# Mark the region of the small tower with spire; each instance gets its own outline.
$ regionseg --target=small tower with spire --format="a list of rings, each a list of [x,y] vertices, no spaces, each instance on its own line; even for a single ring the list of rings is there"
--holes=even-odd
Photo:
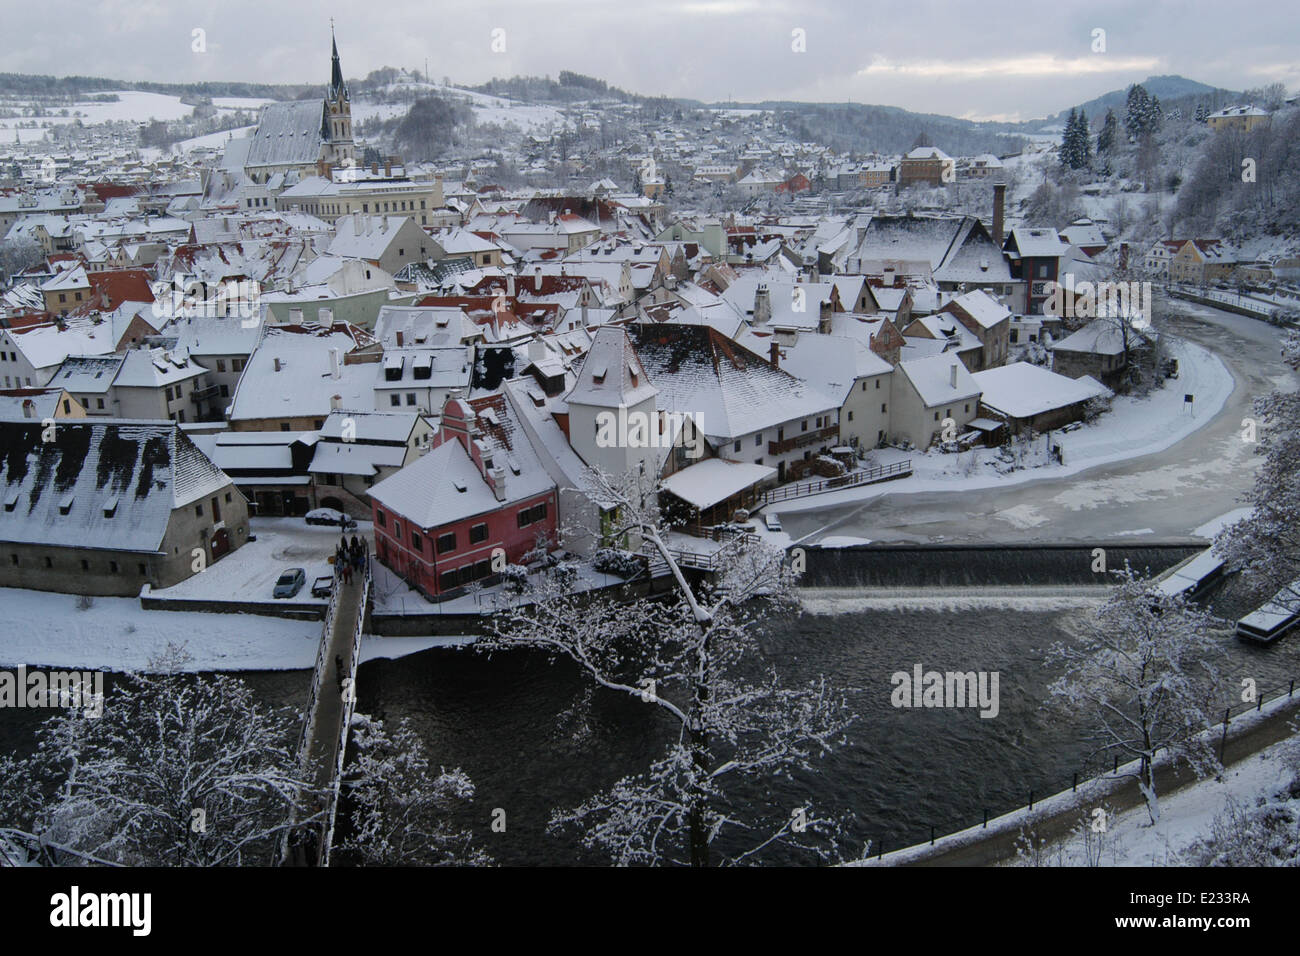
[[[328,135],[328,160],[335,165],[355,160],[355,144],[353,140],[349,93],[342,73],[332,19],[331,21],[332,68],[330,84],[326,100]]]

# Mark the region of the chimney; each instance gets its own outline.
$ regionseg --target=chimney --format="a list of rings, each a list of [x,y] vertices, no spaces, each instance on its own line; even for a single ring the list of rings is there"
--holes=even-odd
[[[404,331],[400,329],[395,332],[396,345],[401,348],[404,344]]]
[[[331,307],[319,307],[317,315],[317,319],[318,323],[328,328],[332,327],[333,323],[333,312]]]
[[[819,304],[819,319],[818,330],[820,334],[831,334],[832,306],[831,300],[822,300]]]
[[[515,276],[510,274],[507,278],[506,295],[509,299],[514,299],[516,295],[515,282]]]
[[[278,373],[281,369],[281,361],[279,357],[274,357],[274,371]]]
[[[1122,271],[1128,270],[1129,250],[1129,242],[1121,242],[1118,251],[1118,268]]]
[[[536,336],[528,342],[528,357],[531,362],[536,362],[545,359],[549,351],[540,336]]]
[[[753,318],[753,324],[760,326],[766,325],[771,318],[772,313],[771,308],[770,292],[766,283],[760,283],[756,291]]]
[[[956,363],[953,363],[950,369],[950,385],[954,390],[957,386],[958,372],[958,367]]]
[[[339,349],[334,348],[329,350],[331,374],[332,379],[337,380],[341,378],[339,359]]]
[[[391,178],[392,174],[392,160],[390,156],[385,162],[385,178]]]
[[[22,404],[23,414],[25,418],[35,418],[35,403],[30,399],[25,399]]]
[[[540,294],[542,290],[543,280],[541,265],[535,266],[534,283],[535,292]]]
[[[581,305],[581,318],[583,327],[586,328],[589,326],[587,298],[583,297]]]
[[[371,175],[378,175],[378,162],[374,161],[371,165]]]
[[[1000,250],[1003,243],[1004,219],[1004,210],[1006,183],[994,183],[993,189],[992,239]]]
[[[506,478],[505,469],[500,466],[496,466],[491,469],[490,474],[494,496],[499,501],[504,501],[506,494]]]
[[[775,338],[770,345],[769,356],[770,364],[775,368],[779,369],[780,357],[780,348]]]
[[[341,408],[342,400],[342,395],[336,394],[330,397],[331,410],[337,410]]]

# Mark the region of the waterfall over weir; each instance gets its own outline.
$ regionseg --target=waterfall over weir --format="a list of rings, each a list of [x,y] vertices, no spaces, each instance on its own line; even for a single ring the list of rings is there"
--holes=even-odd
[[[805,546],[806,568],[800,580],[801,588],[887,588],[1079,585],[1103,585],[1113,582],[1111,571],[1122,569],[1126,560],[1137,570],[1156,575],[1205,548],[1208,543],[1185,541],[1136,544],[1108,542],[1084,544],[868,545],[839,548]],[[1103,550],[1105,573],[1093,569],[1100,565],[1097,549]]]

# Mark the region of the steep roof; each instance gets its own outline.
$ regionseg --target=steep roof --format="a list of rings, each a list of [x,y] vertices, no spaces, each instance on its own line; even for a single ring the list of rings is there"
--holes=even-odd
[[[43,442],[40,422],[0,420],[0,541],[145,552],[159,551],[172,511],[228,486],[231,479],[200,452],[175,423],[139,421],[64,421],[60,421],[51,442]]]
[[[653,384],[625,328],[621,326],[607,326],[598,329],[584,358],[576,373],[576,383],[565,398],[570,403],[605,407],[632,406],[658,394],[658,390]]]
[[[249,166],[272,165],[305,165],[315,163],[320,157],[322,144],[328,139],[328,123],[325,105],[322,100],[310,100],[269,104],[264,108],[257,127],[252,136],[246,162]]]
[[[767,360],[707,326],[638,324],[630,326],[637,350],[659,391],[658,409],[692,415],[701,431],[714,443],[727,441],[804,416],[818,414],[837,407],[839,402],[822,391],[771,365]]]

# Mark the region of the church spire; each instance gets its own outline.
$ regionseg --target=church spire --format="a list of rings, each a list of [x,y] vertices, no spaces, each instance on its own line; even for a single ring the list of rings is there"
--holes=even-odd
[[[331,21],[332,68],[329,95],[330,101],[337,101],[341,93],[345,99],[348,95],[341,69],[333,25]]]

